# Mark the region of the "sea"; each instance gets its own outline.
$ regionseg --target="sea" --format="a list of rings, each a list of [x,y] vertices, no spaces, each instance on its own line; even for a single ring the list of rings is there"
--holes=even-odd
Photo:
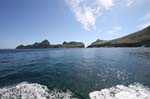
[[[65,48],[57,48],[55,49],[1,49],[0,52],[0,99],[150,99],[150,48]]]

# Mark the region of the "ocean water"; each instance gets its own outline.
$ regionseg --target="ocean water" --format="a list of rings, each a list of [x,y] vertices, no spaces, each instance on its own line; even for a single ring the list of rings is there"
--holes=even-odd
[[[73,49],[32,49],[20,50],[12,49],[0,50],[0,99],[150,99],[150,49],[148,48],[97,48]]]

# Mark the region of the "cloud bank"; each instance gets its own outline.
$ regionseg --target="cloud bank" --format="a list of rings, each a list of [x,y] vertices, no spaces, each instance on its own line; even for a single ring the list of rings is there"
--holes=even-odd
[[[110,8],[114,5],[112,0],[65,0],[68,5],[72,11],[76,19],[82,26],[85,30],[90,30],[91,28],[95,28],[96,20],[99,15],[102,15],[103,10],[107,10],[112,9]]]
[[[143,23],[142,21],[142,24],[139,25],[139,28],[142,29],[147,27],[150,26],[150,13],[148,13],[144,15],[142,19]]]
[[[111,29],[111,30],[105,32],[110,33],[116,33],[122,30],[122,27],[120,26],[116,26]]]
[[[127,5],[129,7],[133,5],[136,1],[137,0],[127,0],[126,6]]]
[[[104,12],[110,10],[115,6],[120,5],[124,5],[126,7],[130,7],[130,8],[134,6],[138,6],[149,2],[149,0],[65,0],[66,3],[69,7],[74,15],[77,22],[79,22],[83,29],[87,30],[88,31],[92,29],[96,29],[96,25],[97,19],[99,16],[103,15]],[[148,12],[148,14],[144,16],[143,20],[143,24],[142,24],[138,27],[143,28],[147,26],[150,25],[150,15]],[[109,32],[115,32],[121,30],[121,28],[119,27],[117,28],[115,28]],[[112,27],[114,27],[113,25]]]

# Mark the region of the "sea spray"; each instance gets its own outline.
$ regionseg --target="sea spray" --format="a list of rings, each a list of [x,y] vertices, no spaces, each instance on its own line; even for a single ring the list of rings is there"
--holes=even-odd
[[[150,90],[149,88],[137,83],[136,84],[130,85],[126,87],[127,86],[122,85],[118,85],[114,87],[105,89],[103,89],[100,91],[95,91],[90,93],[89,95],[91,99],[150,99]]]
[[[78,99],[73,97],[73,93],[71,91],[67,90],[66,92],[59,90],[55,89],[53,90],[49,90],[46,86],[35,83],[30,83],[25,82],[18,84],[14,86],[1,88],[0,91],[0,99]]]
[[[30,83],[25,82],[18,84],[14,86],[4,87],[5,88],[0,88],[0,99],[77,99],[79,98],[75,97],[74,93],[68,90],[64,91],[56,89],[52,90],[49,89],[45,86],[40,84],[34,83]],[[150,99],[150,90],[149,88],[137,83],[136,84],[132,84],[128,86],[120,85],[115,86],[111,88],[102,89],[101,91],[96,91],[89,93],[90,99]]]

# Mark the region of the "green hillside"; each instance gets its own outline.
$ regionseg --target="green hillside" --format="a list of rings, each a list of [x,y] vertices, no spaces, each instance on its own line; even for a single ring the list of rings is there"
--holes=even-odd
[[[64,42],[62,45],[63,48],[84,48],[85,45],[81,42]]]
[[[150,26],[148,26],[148,27],[144,29],[139,31],[123,37],[116,39],[108,41],[100,40],[98,40],[87,47],[139,47],[143,46],[146,47],[150,47]]]
[[[45,40],[39,43],[37,43],[37,42],[31,45],[25,45],[27,46],[23,45],[20,45],[15,48],[17,49],[32,49],[45,48],[84,48],[84,44],[81,42],[65,42],[62,44],[56,44],[58,45],[54,44],[50,44],[48,40]]]

